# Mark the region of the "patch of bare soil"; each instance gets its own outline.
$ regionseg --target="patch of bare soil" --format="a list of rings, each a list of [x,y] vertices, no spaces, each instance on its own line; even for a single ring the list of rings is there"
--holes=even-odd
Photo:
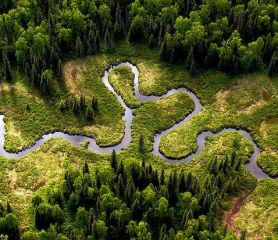
[[[75,93],[75,92],[79,92],[76,81],[77,77],[77,70],[75,65],[74,62],[69,62],[64,65],[63,69],[65,80],[66,78],[67,85],[71,91]]]
[[[246,199],[254,190],[249,190],[251,191],[245,192],[243,193],[238,196],[234,197],[232,200],[231,208],[225,214],[223,220],[223,224],[228,226],[228,229],[235,233],[235,234],[239,235],[242,229],[239,229],[233,222],[234,218],[236,217],[239,212],[241,207],[244,203]]]
[[[9,181],[9,185],[11,189],[14,194],[24,196],[32,194],[32,191],[31,190],[22,188],[17,186],[17,174],[14,168],[13,170],[12,170],[8,173]]]

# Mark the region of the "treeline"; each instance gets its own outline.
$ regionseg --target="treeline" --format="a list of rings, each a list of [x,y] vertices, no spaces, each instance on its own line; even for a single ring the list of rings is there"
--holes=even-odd
[[[278,70],[277,59],[278,35],[278,7],[275,0],[253,0],[249,1],[241,0],[209,0],[149,1],[142,1],[136,0],[131,5],[131,23],[129,35],[129,39],[133,41],[148,41],[150,47],[157,46],[161,48],[161,59],[171,62],[183,61],[188,69],[194,74],[198,68],[209,68],[214,67],[227,72],[236,73],[263,69],[267,67],[269,76],[276,75]]]
[[[9,202],[6,203],[6,205],[3,205],[0,201],[0,239],[6,240],[7,239],[19,239],[20,237],[20,233],[19,222],[16,216],[13,212],[13,210]]]
[[[147,42],[151,48],[156,47],[161,49],[161,59],[172,63],[183,62],[193,75],[199,68],[218,68],[224,71],[235,73],[267,68],[269,76],[277,75],[278,71],[277,55],[278,37],[278,7],[275,0],[171,0],[101,0],[94,1],[88,0],[52,0],[48,1],[40,0],[19,0],[9,1],[5,0],[0,2],[0,44],[2,64],[1,78],[11,82],[12,78],[11,65],[15,63],[24,69],[31,83],[38,87],[44,94],[50,94],[52,90],[52,75],[61,76],[61,60],[63,56],[82,56],[95,53],[102,47],[107,48],[114,47],[115,41],[127,36],[130,42]]]
[[[127,29],[129,24],[128,9],[129,1],[116,0],[112,1],[108,0],[93,1],[87,0],[52,0],[48,1],[40,0],[36,1],[32,0],[16,0],[13,9],[0,15],[0,41],[1,57],[3,64],[1,71],[1,78],[8,81],[12,81],[11,63],[16,63],[24,70],[32,84],[40,89],[43,93],[48,95],[52,93],[52,83],[53,75],[61,76],[61,60],[63,56],[73,55],[79,57],[95,53],[102,47],[109,48],[114,46],[114,41],[126,35]],[[12,7],[11,1],[0,2],[0,9]]]
[[[233,155],[222,160],[215,158],[209,161],[205,169],[206,175],[205,180],[189,172],[173,170],[166,171],[154,169],[152,165],[135,160],[119,161],[114,151],[111,157],[110,168],[103,170],[90,169],[86,161],[81,170],[73,166],[69,166],[65,174],[64,179],[58,189],[50,191],[47,197],[36,194],[32,199],[36,231],[29,231],[24,233],[21,238],[25,240],[38,239],[133,239],[148,240],[152,239],[167,240],[208,239],[236,239],[227,232],[227,228],[219,226],[217,219],[221,212],[223,199],[232,194],[241,190],[242,185],[241,162]]]

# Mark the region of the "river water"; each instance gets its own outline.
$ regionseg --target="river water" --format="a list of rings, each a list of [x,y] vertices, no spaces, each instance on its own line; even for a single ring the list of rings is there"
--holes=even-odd
[[[205,146],[205,139],[209,136],[213,136],[227,132],[238,132],[253,144],[253,152],[246,166],[253,175],[260,179],[266,178],[269,176],[260,169],[257,164],[257,159],[260,155],[260,149],[254,141],[250,133],[242,129],[225,128],[217,132],[205,131],[200,133],[197,137],[198,148],[196,152],[182,159],[170,159],[163,155],[159,150],[159,144],[161,139],[164,135],[186,123],[202,110],[202,106],[200,101],[194,93],[184,88],[173,89],[161,96],[146,96],[141,94],[139,90],[139,72],[136,66],[128,62],[125,62],[120,64],[111,66],[103,75],[102,80],[105,86],[113,93],[124,108],[125,112],[123,119],[125,123],[125,133],[121,142],[115,146],[107,147],[102,147],[98,146],[93,138],[79,135],[72,135],[61,132],[58,132],[46,134],[31,147],[16,153],[9,153],[4,149],[5,133],[5,128],[4,115],[0,115],[0,155],[8,159],[16,159],[24,157],[27,154],[39,148],[47,141],[54,138],[61,138],[66,140],[75,146],[79,146],[85,140],[89,141],[88,149],[98,153],[111,153],[115,149],[116,153],[128,147],[131,141],[131,126],[133,118],[133,110],[128,107],[121,96],[117,93],[109,82],[108,78],[110,73],[115,69],[122,66],[125,66],[130,68],[134,74],[134,91],[137,98],[140,102],[159,100],[178,92],[182,92],[188,94],[190,98],[194,101],[195,106],[194,110],[181,121],[170,128],[155,135],[153,146],[153,154],[169,162],[175,163],[183,161],[189,162],[196,156],[200,155]]]

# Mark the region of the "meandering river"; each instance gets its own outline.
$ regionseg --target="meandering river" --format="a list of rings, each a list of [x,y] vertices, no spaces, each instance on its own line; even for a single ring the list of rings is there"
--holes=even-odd
[[[242,129],[226,128],[214,133],[209,131],[202,132],[197,137],[198,148],[197,151],[189,156],[182,159],[170,159],[163,155],[159,150],[159,144],[161,139],[164,135],[186,123],[202,110],[202,106],[200,101],[196,95],[190,91],[184,88],[173,89],[161,96],[146,96],[141,94],[139,90],[139,72],[136,66],[128,62],[125,62],[120,64],[111,66],[103,75],[102,80],[105,86],[113,93],[124,108],[125,112],[123,119],[125,123],[125,133],[121,142],[115,146],[109,147],[102,147],[98,146],[93,138],[79,135],[70,135],[62,132],[58,132],[46,134],[31,147],[17,153],[9,153],[4,149],[5,133],[4,115],[0,115],[0,155],[8,159],[16,159],[24,157],[27,154],[39,148],[47,141],[54,138],[63,138],[75,146],[79,146],[85,140],[89,141],[88,149],[98,153],[111,153],[115,149],[116,153],[128,147],[132,139],[131,134],[131,126],[133,118],[133,110],[126,105],[123,99],[115,90],[109,82],[109,74],[116,68],[123,66],[129,67],[134,74],[134,91],[137,98],[140,102],[159,100],[178,92],[182,92],[188,94],[194,102],[195,106],[194,110],[181,121],[170,128],[160,133],[155,135],[153,146],[153,154],[169,162],[179,162],[183,161],[188,162],[192,160],[196,156],[200,155],[205,146],[205,141],[206,137],[220,134],[226,132],[238,132],[252,143],[254,149],[249,161],[246,166],[254,176],[260,179],[268,177],[257,164],[257,159],[260,155],[260,149],[254,141],[250,133]]]

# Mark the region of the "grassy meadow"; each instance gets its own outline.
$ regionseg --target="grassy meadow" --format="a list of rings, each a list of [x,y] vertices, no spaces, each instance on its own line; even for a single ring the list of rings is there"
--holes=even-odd
[[[162,138],[160,149],[167,157],[182,157],[190,154],[197,149],[196,137],[202,130],[217,130],[227,126],[244,128],[249,130],[263,152],[257,164],[265,171],[274,176],[278,175],[278,117],[278,83],[277,79],[270,79],[263,73],[249,74],[236,77],[213,71],[206,72],[194,77],[190,76],[182,65],[173,66],[160,62],[158,52],[141,45],[130,45],[121,42],[115,49],[84,58],[66,61],[63,66],[63,79],[56,79],[56,90],[52,97],[44,98],[36,91],[29,87],[26,79],[17,73],[15,81],[12,85],[0,83],[0,112],[5,114],[6,130],[5,148],[10,151],[18,151],[31,145],[45,133],[59,130],[74,134],[76,133],[94,137],[100,146],[107,146],[119,143],[124,135],[124,124],[122,117],[124,110],[116,98],[103,84],[101,78],[105,70],[112,64],[127,60],[137,65],[140,72],[139,87],[142,93],[148,95],[162,95],[170,89],[183,86],[195,92],[203,104],[203,111],[190,121]],[[189,163],[172,164],[166,163],[152,154],[152,144],[155,134],[170,127],[181,120],[195,108],[193,102],[186,94],[178,93],[157,101],[141,103],[135,98],[133,90],[133,74],[129,68],[122,67],[112,71],[109,77],[109,81],[123,98],[128,106],[134,108],[134,119],[132,125],[132,144],[118,155],[120,159],[144,158],[156,168],[190,170],[202,179],[206,162],[210,157],[218,155],[219,159],[235,151],[245,163],[252,152],[252,145],[238,133],[227,133],[207,139],[205,148],[202,154]],[[8,199],[18,215],[23,230],[33,228],[31,198],[38,192],[46,195],[63,179],[66,167],[70,163],[80,166],[87,160],[91,168],[97,168],[105,174],[109,174],[109,155],[96,153],[86,150],[86,142],[80,147],[75,147],[64,141],[58,139],[49,141],[38,150],[19,160],[9,160],[1,159],[0,178],[0,199],[4,202]],[[272,191],[278,183],[274,180],[261,181],[246,201],[234,221],[234,226],[245,226],[249,236],[274,236],[275,222],[266,222],[269,217],[277,219],[277,201]],[[82,95],[86,96],[86,104],[91,104],[92,98],[97,97],[100,111],[96,114],[94,123],[89,123],[82,114],[75,114],[71,111],[62,112],[59,108],[61,99],[78,98]],[[256,180],[243,168],[242,173],[245,180],[243,186],[251,189],[255,188]],[[138,144],[140,133],[144,136],[146,151],[144,156],[138,152]],[[228,210],[231,199],[227,199],[224,207]],[[231,229],[237,233],[239,229]],[[259,223],[255,222],[259,216]],[[267,211],[268,215],[262,211]]]

